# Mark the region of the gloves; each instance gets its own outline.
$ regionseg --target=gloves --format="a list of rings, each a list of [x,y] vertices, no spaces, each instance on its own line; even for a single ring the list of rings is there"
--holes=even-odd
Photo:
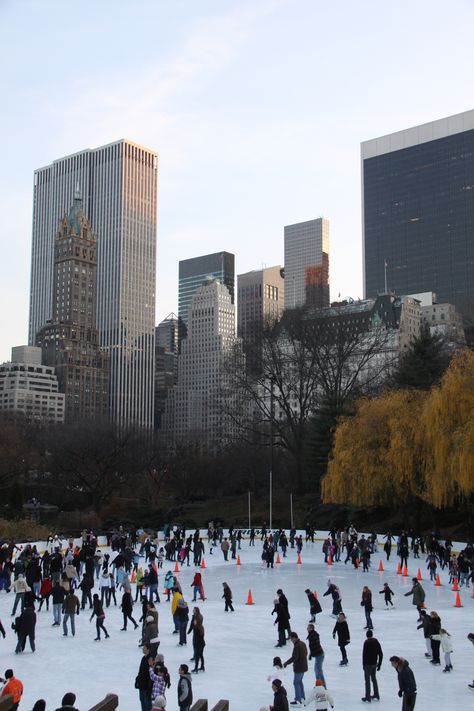
[[[400,690],[399,689],[398,694],[398,695],[400,699],[403,695],[403,692]]]
[[[378,665],[377,668],[377,672],[379,672],[381,668],[381,665]]]
[[[336,635],[334,634],[333,634],[333,638],[334,640]]]

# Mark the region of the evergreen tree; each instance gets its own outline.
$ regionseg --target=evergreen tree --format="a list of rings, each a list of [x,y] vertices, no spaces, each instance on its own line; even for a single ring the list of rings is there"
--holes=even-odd
[[[401,356],[399,364],[393,375],[393,387],[402,389],[407,388],[412,389],[429,390],[433,385],[438,384],[450,363],[451,353],[442,337],[436,334],[431,334],[429,324],[423,324],[419,337],[414,339],[409,350]]]

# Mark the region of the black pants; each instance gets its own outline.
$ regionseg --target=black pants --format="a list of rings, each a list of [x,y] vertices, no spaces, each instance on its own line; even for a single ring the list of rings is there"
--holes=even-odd
[[[347,655],[345,647],[345,645],[339,645],[342,657],[342,661],[347,661]]]
[[[133,623],[135,628],[138,626],[134,618],[133,618],[131,613],[123,613],[123,626],[126,631],[127,627],[127,619],[128,619]]]
[[[440,641],[434,640],[432,638],[431,642],[432,656],[432,661],[440,662]]]
[[[199,662],[201,663],[201,669],[204,669],[204,659],[203,655],[204,647],[200,645],[194,647],[194,649],[195,671],[196,669],[197,671]]]
[[[365,691],[365,698],[370,700],[371,694],[371,686],[370,682],[372,681],[373,689],[373,694],[377,699],[379,696],[379,691],[376,676],[376,665],[364,665]]]
[[[413,711],[411,710],[415,707],[416,699],[416,692],[412,692],[410,693],[404,693],[402,703],[402,711]]]
[[[234,611],[233,605],[231,600],[225,600],[225,611],[228,611],[229,609],[232,611]]]
[[[109,636],[107,631],[104,625],[104,618],[102,617],[97,617],[96,620],[96,626],[97,638],[100,639],[100,630],[102,629],[105,634],[106,639]]]

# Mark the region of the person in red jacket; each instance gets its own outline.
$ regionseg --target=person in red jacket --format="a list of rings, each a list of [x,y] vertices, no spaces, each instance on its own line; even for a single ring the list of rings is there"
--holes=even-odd
[[[23,692],[23,685],[21,681],[15,677],[12,669],[7,669],[5,672],[5,678],[0,679],[0,682],[4,683],[4,686],[0,695],[0,697],[11,695],[13,698],[13,706],[11,706],[11,711],[17,711]]]
[[[201,572],[196,572],[194,576],[193,581],[190,586],[194,588],[193,595],[193,601],[196,601],[198,592],[199,593],[201,600],[205,601]]]

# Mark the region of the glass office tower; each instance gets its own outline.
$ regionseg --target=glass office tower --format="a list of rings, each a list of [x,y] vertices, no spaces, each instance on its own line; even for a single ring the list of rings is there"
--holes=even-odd
[[[82,195],[84,213],[97,237],[97,294],[96,321],[100,336],[100,345],[108,351],[110,359],[109,411],[111,419],[121,426],[153,427],[154,341],[157,204],[157,153],[126,140],[119,141],[93,150],[88,149],[55,161],[50,165],[35,171],[33,217],[29,333],[29,343],[34,345],[37,333],[53,316],[54,240],[58,222],[68,212],[76,190]]]
[[[224,251],[216,253],[183,260],[179,262],[179,282],[178,305],[178,315],[186,329],[188,322],[188,311],[193,297],[197,290],[205,281],[209,277],[216,279],[227,287],[231,298],[231,303],[234,304],[235,276],[235,255]]]
[[[363,203],[364,277],[365,297],[373,297],[385,291],[385,268],[388,290],[398,294],[435,292],[439,301],[454,304],[468,326],[474,315],[474,110],[361,143]]]
[[[310,306],[318,308],[328,307],[330,302],[329,289],[329,221],[324,217],[284,227],[285,309],[294,308],[301,306]]]

